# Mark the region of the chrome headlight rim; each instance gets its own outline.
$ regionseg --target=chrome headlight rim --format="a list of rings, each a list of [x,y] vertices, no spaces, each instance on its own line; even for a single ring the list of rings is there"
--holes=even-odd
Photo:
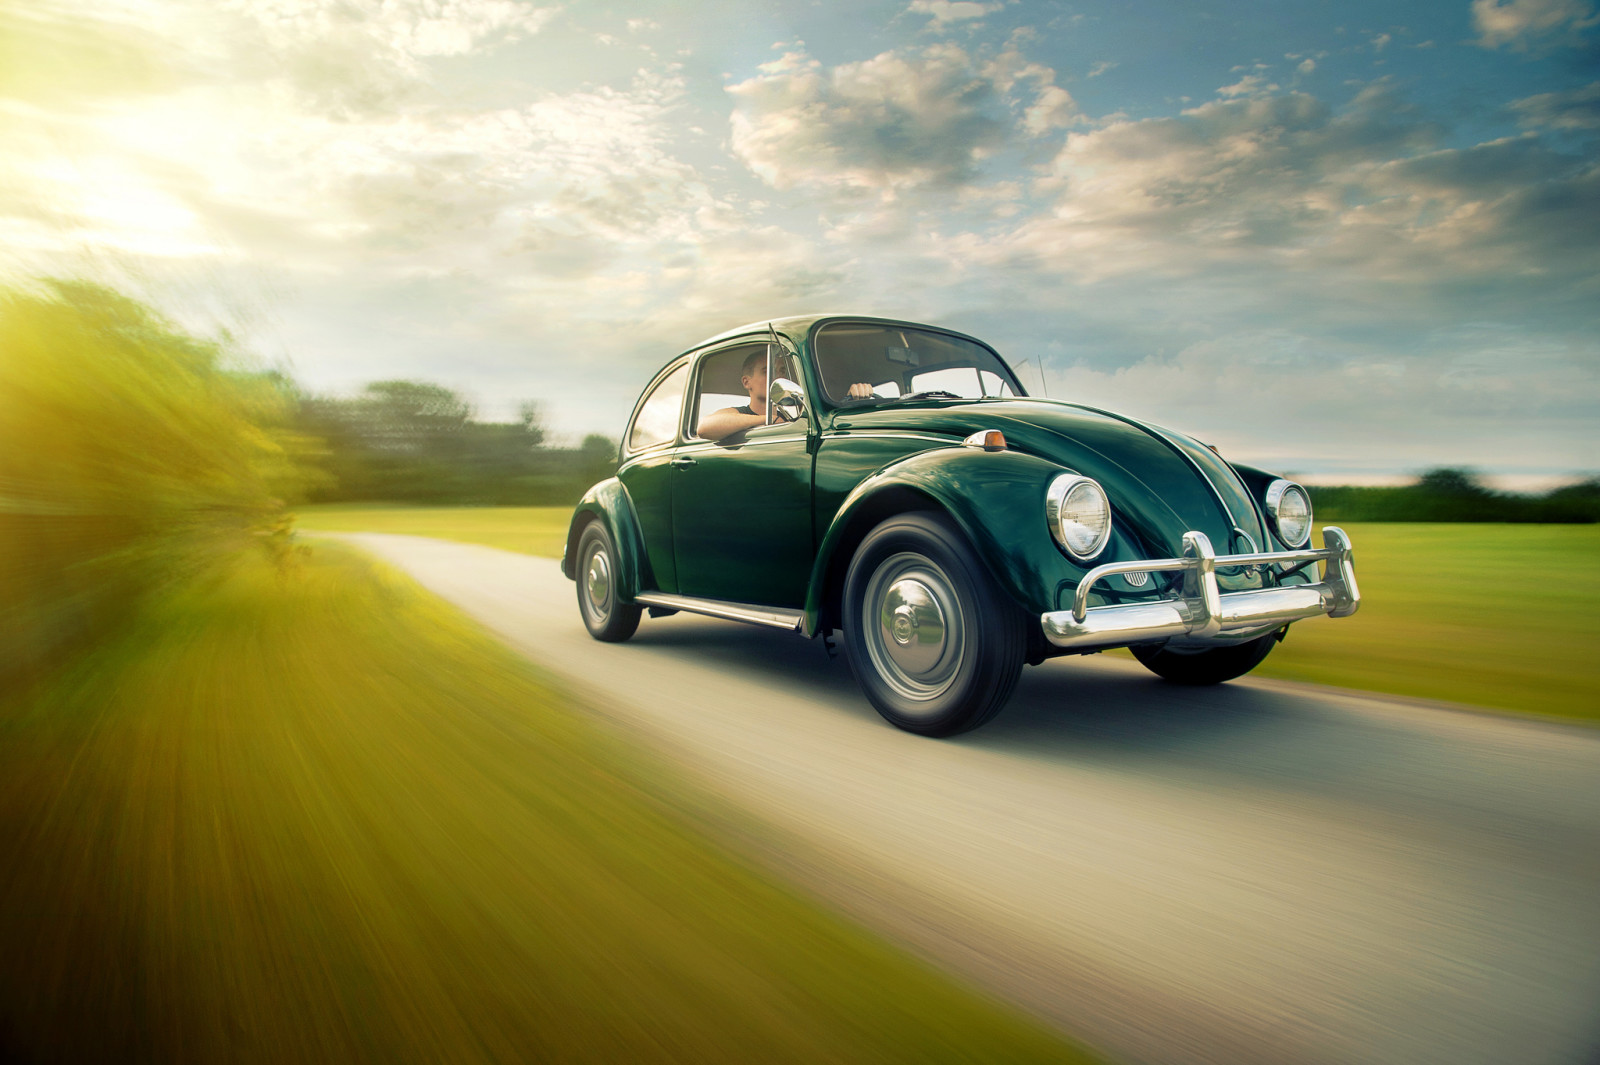
[[[1101,485],[1092,478],[1070,473],[1059,475],[1052,480],[1046,491],[1046,518],[1052,534],[1057,543],[1070,557],[1079,562],[1089,562],[1101,554],[1109,543],[1113,520],[1113,512],[1109,496]],[[1061,516],[1069,496],[1078,491],[1092,491],[1098,495],[1104,506],[1105,516],[1104,525],[1095,541],[1085,550],[1081,552],[1072,546],[1064,532],[1061,522]]]
[[[1304,487],[1294,482],[1280,478],[1270,483],[1265,494],[1266,509],[1271,520],[1274,533],[1287,548],[1296,549],[1306,546],[1309,542],[1314,523],[1314,514],[1309,494]],[[1280,509],[1284,499],[1291,492],[1297,493],[1305,506],[1305,526],[1297,539],[1291,539],[1285,532],[1280,514]]]

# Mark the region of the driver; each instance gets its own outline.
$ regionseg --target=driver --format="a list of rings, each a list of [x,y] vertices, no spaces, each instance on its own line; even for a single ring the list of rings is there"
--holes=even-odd
[[[766,353],[765,349],[757,349],[746,356],[741,369],[741,384],[750,396],[749,404],[737,407],[727,407],[703,416],[697,428],[698,435],[707,439],[716,440],[750,428],[767,424],[767,386]],[[780,411],[774,408],[774,422],[791,420]]]

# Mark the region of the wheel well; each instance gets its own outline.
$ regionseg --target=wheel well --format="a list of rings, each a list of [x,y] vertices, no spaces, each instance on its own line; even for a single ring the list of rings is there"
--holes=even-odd
[[[818,626],[819,631],[842,628],[841,609],[845,577],[859,545],[878,524],[897,515],[916,512],[949,514],[936,499],[909,488],[895,485],[872,496],[849,518],[829,562],[824,577],[824,592]],[[1037,623],[1026,626],[1028,641],[1025,661],[1032,666],[1064,652],[1047,643]]]
[[[577,571],[577,547],[584,531],[590,524],[601,521],[600,516],[592,511],[584,511],[575,518],[570,527],[563,559],[563,569],[568,579],[576,579]]]
[[[819,631],[841,628],[840,606],[846,573],[860,543],[881,522],[896,515],[913,512],[945,513],[944,508],[934,499],[915,490],[901,486],[892,486],[872,495],[849,517],[832,554],[823,577],[822,607],[819,619]]]

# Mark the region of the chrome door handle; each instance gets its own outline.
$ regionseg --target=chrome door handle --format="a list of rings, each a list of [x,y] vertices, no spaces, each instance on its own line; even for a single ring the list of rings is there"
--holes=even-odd
[[[670,460],[670,465],[674,467],[686,467],[695,465],[696,461],[693,457],[687,456],[678,456]]]

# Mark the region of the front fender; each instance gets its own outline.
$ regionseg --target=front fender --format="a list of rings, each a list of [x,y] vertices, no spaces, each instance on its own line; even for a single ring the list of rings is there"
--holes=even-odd
[[[616,554],[617,596],[620,602],[631,602],[641,587],[642,538],[633,505],[626,489],[614,476],[591,487],[577,505],[570,523],[562,563],[562,572],[570,579],[576,579],[576,557],[579,538],[584,527],[592,520],[601,521],[611,537]]]
[[[1050,481],[1064,470],[1061,465],[1027,454],[1011,451],[990,452],[966,447],[951,447],[922,452],[895,463],[867,477],[845,498],[822,540],[811,575],[806,605],[806,632],[817,632],[832,593],[839,588],[857,543],[877,523],[906,509],[940,509],[957,524],[998,586],[1027,611],[1036,614],[1055,608],[1056,589],[1063,576],[1082,573],[1059,552],[1045,522],[1044,495]]]

